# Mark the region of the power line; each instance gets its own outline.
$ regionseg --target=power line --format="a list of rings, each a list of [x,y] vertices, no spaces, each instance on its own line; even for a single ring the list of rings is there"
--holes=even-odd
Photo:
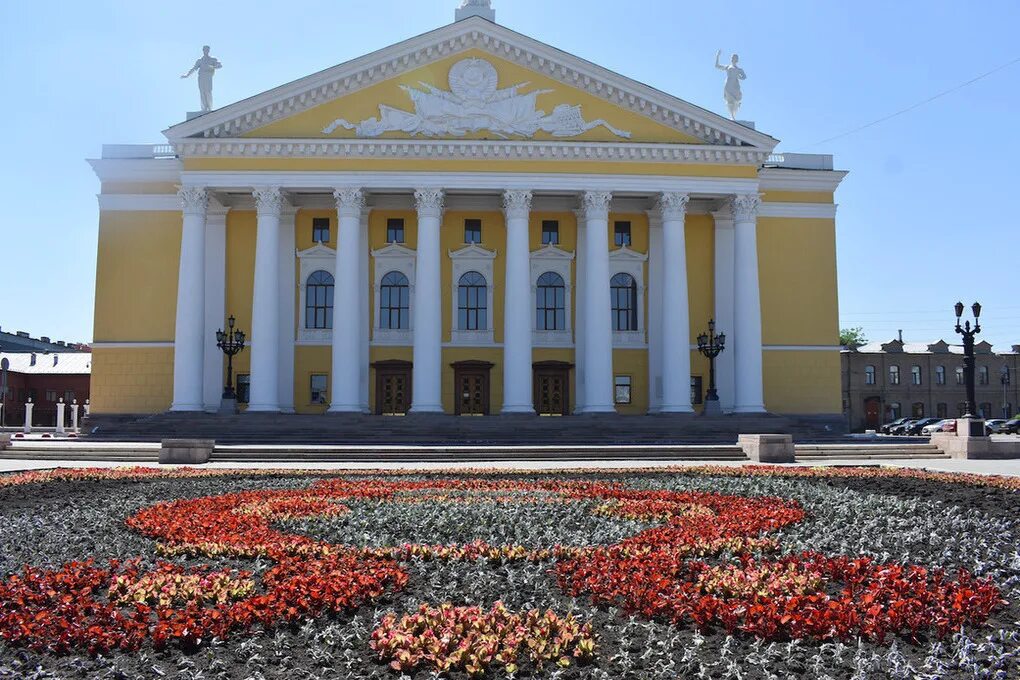
[[[1020,62],[1020,56],[1010,61],[1000,65],[965,82],[959,84],[905,108],[850,130],[800,148],[807,149],[846,137],[909,112],[968,86],[1009,67]]]

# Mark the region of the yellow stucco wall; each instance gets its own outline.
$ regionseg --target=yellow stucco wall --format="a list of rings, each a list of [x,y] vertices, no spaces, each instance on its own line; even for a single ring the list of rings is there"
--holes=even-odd
[[[271,138],[355,138],[354,131],[341,128],[326,136],[321,130],[339,117],[355,124],[370,118],[379,118],[379,105],[387,105],[400,110],[413,111],[413,102],[401,86],[424,90],[421,82],[449,91],[448,76],[451,66],[467,57],[483,58],[495,67],[499,78],[498,87],[502,89],[528,82],[519,92],[525,94],[538,90],[553,90],[537,96],[535,107],[550,114],[558,104],[580,105],[583,117],[588,121],[603,119],[617,128],[631,133],[631,141],[699,144],[703,142],[644,116],[614,105],[602,98],[568,86],[543,74],[510,62],[478,49],[469,49],[323,104],[245,133],[248,137]],[[626,141],[600,126],[570,139],[581,141]],[[497,138],[490,131],[465,134],[466,139]],[[409,138],[408,134],[400,132],[386,132],[382,138]],[[538,140],[557,139],[546,132],[538,131],[534,138]]]
[[[794,414],[836,414],[842,412],[840,355],[838,350],[817,351],[765,350],[763,354],[763,376],[766,408],[771,412]]]
[[[137,347],[115,348],[94,347],[92,351],[92,371],[90,383],[90,411],[96,414],[123,413],[153,413],[167,410],[171,404],[173,388],[173,347],[141,348]]]

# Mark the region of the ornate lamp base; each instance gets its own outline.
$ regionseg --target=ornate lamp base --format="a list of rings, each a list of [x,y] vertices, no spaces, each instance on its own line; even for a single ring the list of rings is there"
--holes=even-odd
[[[234,415],[239,412],[236,397],[232,396],[226,396],[222,397],[220,406],[218,412],[219,415]]]
[[[704,403],[703,415],[708,416],[715,416],[723,414],[720,403],[718,399],[707,399]]]

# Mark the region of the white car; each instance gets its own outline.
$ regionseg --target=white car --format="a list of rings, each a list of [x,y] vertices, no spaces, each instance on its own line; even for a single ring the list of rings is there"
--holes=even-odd
[[[944,426],[949,423],[955,423],[955,420],[951,419],[944,419],[923,427],[921,431],[922,436],[930,436],[936,432],[942,431]]]

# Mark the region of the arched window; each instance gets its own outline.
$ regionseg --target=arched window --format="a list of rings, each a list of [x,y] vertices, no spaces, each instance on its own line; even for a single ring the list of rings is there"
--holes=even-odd
[[[986,385],[990,384],[989,371],[988,366],[980,366],[978,369],[978,382],[982,385]]]
[[[898,402],[892,402],[887,405],[887,409],[889,416],[889,420],[895,420],[901,418],[901,404]]]
[[[402,272],[392,271],[382,277],[380,289],[379,329],[409,329],[409,283],[407,278]]]
[[[458,330],[484,330],[488,329],[487,320],[487,286],[485,278],[479,272],[471,271],[461,276],[458,282]]]
[[[326,271],[318,270],[309,275],[306,284],[306,295],[305,302],[306,320],[305,327],[309,329],[331,329],[333,325],[334,285],[334,277]]]
[[[958,385],[963,385],[965,382],[965,375],[963,367],[958,367],[955,369],[956,383]]]
[[[946,376],[945,367],[940,365],[941,366],[937,366],[935,370],[936,384],[940,385],[944,385],[946,381]]]
[[[889,385],[896,385],[900,384],[900,375],[899,368],[897,365],[889,366]]]
[[[912,404],[912,416],[916,418],[924,417],[925,413],[925,407],[923,402],[916,402]]]
[[[921,367],[918,365],[913,365],[911,368],[911,376],[913,385],[922,385],[922,376]]]
[[[614,331],[638,331],[637,308],[637,289],[635,280],[630,274],[620,273],[612,277],[611,286],[612,322]]]
[[[536,330],[565,330],[565,286],[563,278],[555,272],[545,272],[537,279],[536,306]]]
[[[876,371],[875,366],[871,365],[867,365],[865,368],[865,385],[872,385],[876,384]]]

